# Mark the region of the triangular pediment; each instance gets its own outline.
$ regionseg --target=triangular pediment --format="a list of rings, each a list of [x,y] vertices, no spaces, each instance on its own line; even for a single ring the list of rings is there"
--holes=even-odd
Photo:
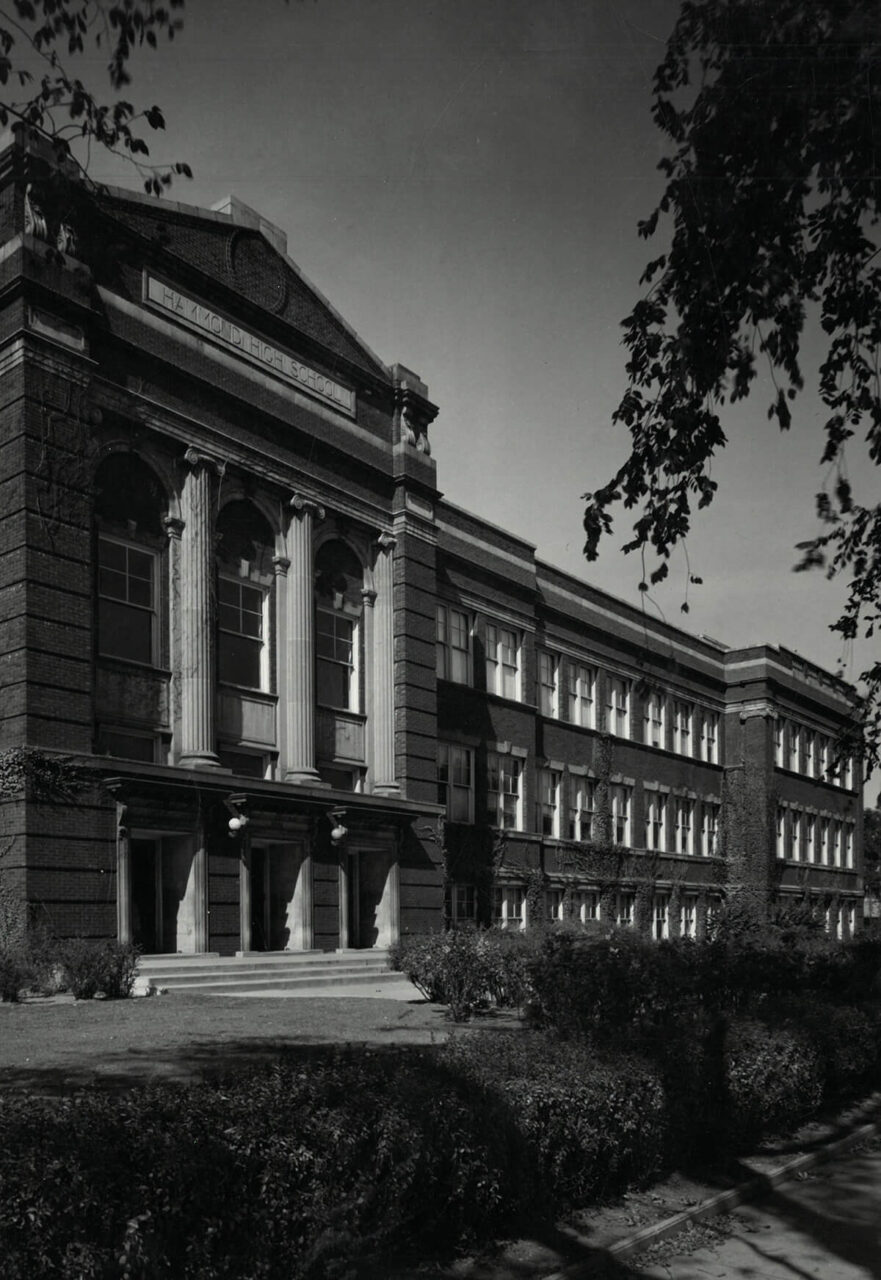
[[[295,263],[260,228],[246,225],[227,214],[152,199],[116,190],[99,198],[102,209],[116,221],[154,246],[158,245],[171,264],[177,259],[218,283],[277,320],[287,324],[326,350],[376,378],[389,379],[388,369],[299,270]]]

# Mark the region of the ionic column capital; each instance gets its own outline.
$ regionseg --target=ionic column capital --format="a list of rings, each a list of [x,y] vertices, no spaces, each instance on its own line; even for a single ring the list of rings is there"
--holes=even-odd
[[[361,592],[361,597],[366,607],[372,608],[375,604],[378,592],[372,588],[363,588]]]
[[[199,450],[194,447],[188,447],[183,456],[183,462],[194,471],[202,467],[213,469],[219,478],[223,477],[226,467],[226,462],[214,456]]]
[[[286,577],[291,564],[290,558],[280,555],[274,555],[272,558],[273,569],[276,577]]]
[[[162,522],[169,540],[180,541],[186,523],[182,519],[172,516],[166,516]]]
[[[325,516],[325,510],[323,506],[313,499],[300,493],[294,493],[290,499],[289,506],[297,516],[310,515],[319,520],[323,520]]]

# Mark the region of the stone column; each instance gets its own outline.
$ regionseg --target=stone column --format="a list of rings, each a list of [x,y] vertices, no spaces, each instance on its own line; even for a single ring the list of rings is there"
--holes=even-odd
[[[213,597],[215,572],[214,555],[214,510],[213,475],[222,476],[225,464],[190,447],[184,455],[187,471],[182,497],[184,524],[181,540],[180,591],[181,613],[181,742],[180,765],[196,769],[219,768],[219,761],[215,751],[215,707],[216,695]]]
[[[121,802],[117,802],[117,922],[118,940],[122,943],[131,943],[133,939],[132,914],[132,886],[130,836],[127,820],[127,806]]]
[[[288,534],[290,568],[287,578],[285,627],[287,648],[284,655],[285,675],[283,702],[286,754],[284,777],[287,782],[316,785],[321,783],[315,765],[315,662],[313,584],[313,521],[325,517],[323,508],[303,495],[295,494],[290,500],[291,518]]]
[[[374,570],[374,584],[376,592],[373,625],[373,660],[372,735],[374,747],[373,774],[373,792],[382,795],[396,795],[400,793],[400,786],[396,779],[395,760],[395,700],[393,566],[393,557],[397,539],[384,532],[377,540],[377,552]]]

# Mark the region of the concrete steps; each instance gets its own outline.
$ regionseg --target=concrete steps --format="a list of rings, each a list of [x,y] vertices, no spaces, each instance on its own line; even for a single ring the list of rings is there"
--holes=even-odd
[[[330,952],[254,953],[223,958],[214,953],[191,956],[159,955],[142,957],[138,966],[136,993],[150,988],[221,995],[263,992],[326,989],[331,995],[334,988],[371,987],[401,983],[402,975],[389,970],[387,949]]]

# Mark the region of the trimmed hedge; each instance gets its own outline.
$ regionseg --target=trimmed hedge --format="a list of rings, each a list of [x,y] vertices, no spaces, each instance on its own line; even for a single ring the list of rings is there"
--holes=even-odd
[[[401,972],[431,1001],[447,1005],[454,1022],[468,1021],[476,1011],[489,1006],[519,1008],[531,995],[529,972],[538,944],[534,935],[496,930],[483,930],[467,927],[448,931],[404,936],[391,950],[391,966]]]

